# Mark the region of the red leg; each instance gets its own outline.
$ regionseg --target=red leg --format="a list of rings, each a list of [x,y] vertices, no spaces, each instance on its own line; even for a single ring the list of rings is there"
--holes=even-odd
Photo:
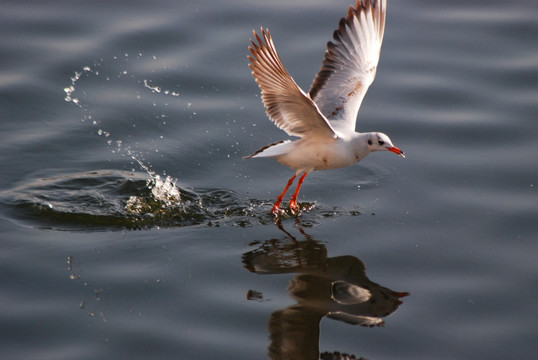
[[[308,173],[304,173],[300,178],[298,183],[297,188],[290,201],[290,208],[293,213],[296,213],[298,210],[297,199],[300,189],[305,178],[307,174]]]
[[[294,180],[296,177],[296,175],[294,175],[288,182],[288,183],[281,195],[278,198],[273,207],[271,212],[276,215],[280,209],[281,204],[286,193],[292,184]]]

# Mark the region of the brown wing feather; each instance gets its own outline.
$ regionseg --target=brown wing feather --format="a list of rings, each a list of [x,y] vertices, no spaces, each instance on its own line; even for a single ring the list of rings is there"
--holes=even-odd
[[[269,31],[261,28],[262,39],[254,30],[255,41],[251,40],[251,45],[248,50],[253,54],[248,56],[252,73],[261,90],[263,102],[269,117],[277,126],[292,136],[302,137],[308,134],[335,137],[334,131],[311,98],[300,89],[284,67],[276,50]]]

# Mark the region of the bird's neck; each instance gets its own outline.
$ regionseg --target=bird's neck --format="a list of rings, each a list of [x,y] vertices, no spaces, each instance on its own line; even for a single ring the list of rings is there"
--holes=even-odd
[[[368,144],[369,133],[355,133],[351,141],[353,145],[353,148],[356,158],[358,158],[358,161],[362,160],[365,157],[371,152],[369,147]]]

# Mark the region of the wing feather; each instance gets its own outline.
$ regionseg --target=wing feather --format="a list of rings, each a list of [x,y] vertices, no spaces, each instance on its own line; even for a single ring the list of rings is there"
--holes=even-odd
[[[340,20],[338,28],[333,35],[334,42],[328,42],[323,64],[312,85],[309,95],[334,128],[340,128],[350,131],[355,131],[357,115],[364,97],[375,77],[384,33],[386,13],[386,0],[358,0],[355,7],[350,7],[346,17]]]
[[[284,67],[277,52],[271,37],[269,31],[262,28],[261,33],[263,41],[254,30],[255,41],[251,40],[250,51],[253,55],[248,57],[252,73],[261,90],[262,98],[267,114],[277,127],[283,130],[291,136],[302,137],[306,135],[316,135],[336,137],[334,130],[310,97],[302,91]]]

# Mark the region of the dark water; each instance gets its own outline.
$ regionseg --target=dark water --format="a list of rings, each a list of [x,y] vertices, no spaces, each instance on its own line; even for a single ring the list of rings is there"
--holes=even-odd
[[[387,26],[378,75],[362,106],[358,129],[384,131],[408,154],[405,160],[387,153],[375,153],[354,167],[309,175],[300,196],[301,217],[284,217],[279,227],[268,212],[293,171],[270,160],[241,160],[260,146],[286,137],[265,118],[257,87],[247,67],[247,46],[252,29],[268,25],[287,69],[306,90],[320,66],[325,44],[350,1],[4,1],[0,6],[0,205],[0,348],[4,359],[211,359],[316,358],[316,354],[336,351],[374,359],[531,359],[537,352],[538,159],[536,152],[538,129],[538,4],[534,1],[389,1]],[[372,293],[371,301],[363,303],[366,289]],[[152,185],[148,172],[161,179]]]

